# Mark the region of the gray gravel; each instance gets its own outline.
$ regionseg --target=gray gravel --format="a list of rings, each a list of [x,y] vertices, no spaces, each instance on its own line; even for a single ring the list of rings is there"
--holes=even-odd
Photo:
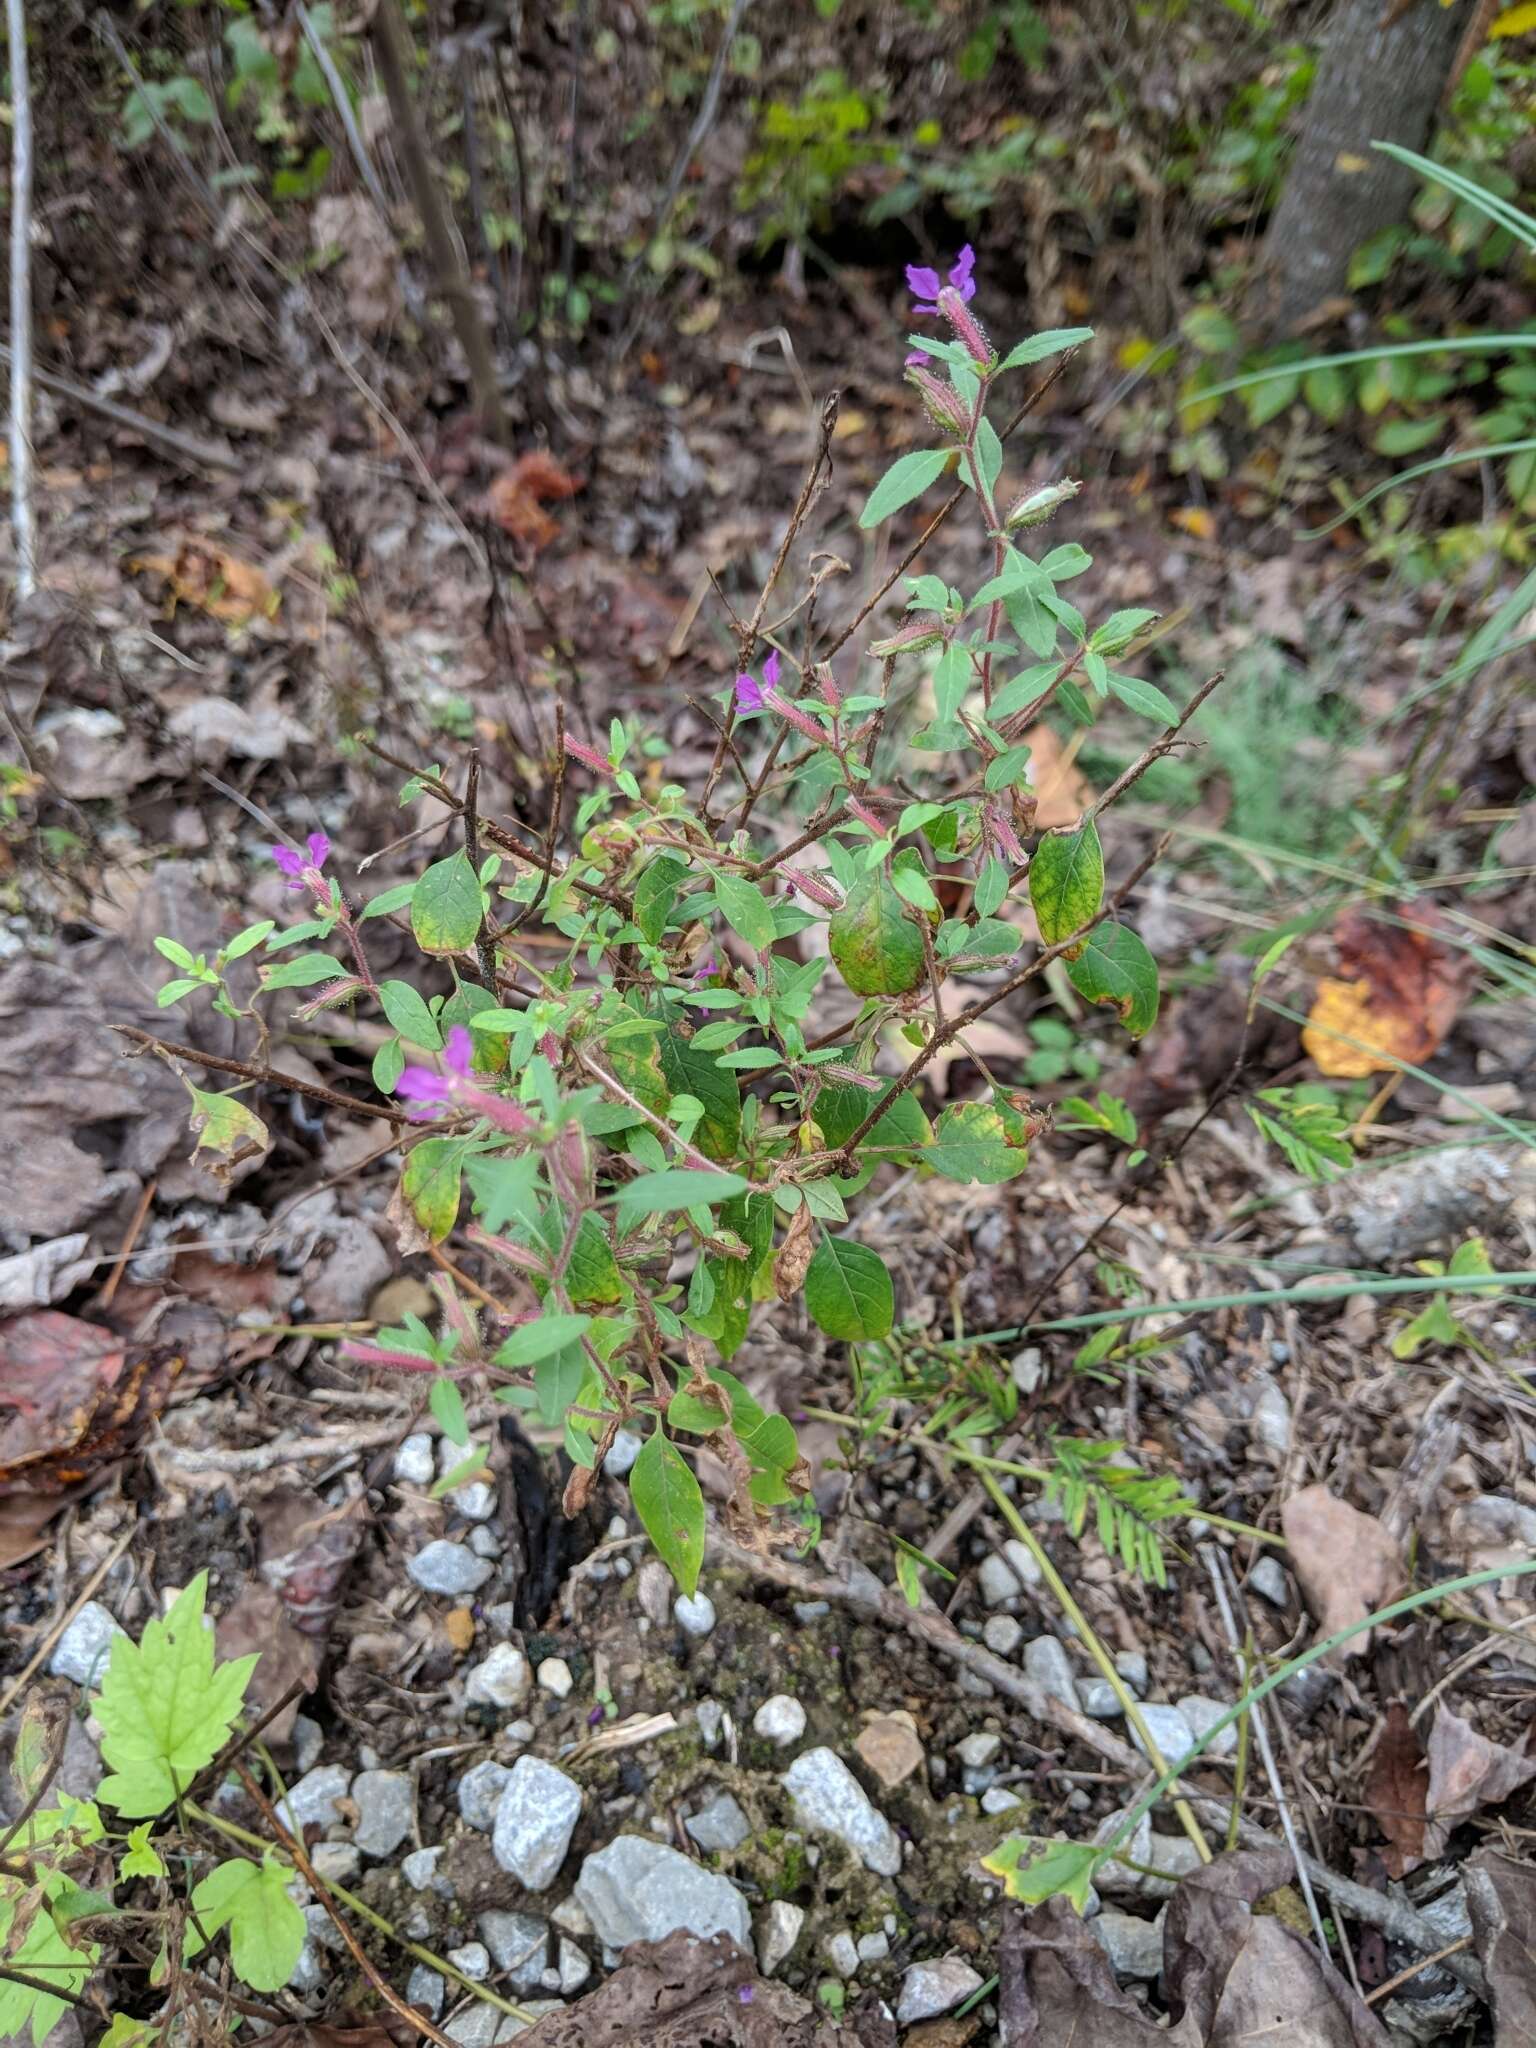
[[[1194,1737],[1188,1723],[1177,1707],[1164,1704],[1145,1703],[1140,1708],[1141,1717],[1157,1748],[1168,1765],[1172,1766],[1188,1755],[1193,1746]],[[1131,1723],[1130,1730],[1132,1739],[1143,1754],[1147,1753],[1139,1731]]]
[[[407,1573],[416,1585],[427,1592],[450,1597],[463,1597],[478,1590],[492,1574],[493,1566],[463,1545],[438,1538],[429,1543],[416,1555],[407,1561]]]
[[[530,1691],[532,1680],[527,1658],[521,1650],[509,1643],[498,1643],[486,1658],[469,1672],[465,1686],[465,1697],[468,1702],[489,1704],[501,1708],[511,1708],[520,1704]]]
[[[542,1891],[554,1881],[565,1858],[582,1806],[581,1787],[554,1766],[527,1754],[519,1758],[509,1774],[495,1810],[492,1845],[497,1863],[533,1892]]]
[[[522,1994],[539,1989],[548,1958],[549,1928],[545,1921],[524,1913],[498,1910],[489,1910],[480,1914],[477,1922],[478,1930],[498,1969],[507,1973],[514,1992]]]
[[[752,1725],[755,1734],[780,1746],[785,1746],[798,1740],[804,1734],[807,1723],[806,1711],[799,1701],[790,1695],[776,1694],[763,1703],[756,1711]]]
[[[1230,1710],[1231,1703],[1194,1695],[1187,1695],[1178,1701],[1178,1709],[1196,1739],[1201,1737]],[[1214,1757],[1223,1757],[1235,1753],[1238,1740],[1238,1725],[1234,1723],[1210,1744],[1204,1754]]]
[[[341,1819],[338,1801],[346,1797],[352,1778],[351,1770],[341,1765],[327,1765],[313,1769],[298,1780],[277,1807],[279,1817],[293,1832],[300,1832],[307,1825],[330,1826]]]
[[[364,1854],[378,1858],[390,1857],[411,1832],[414,1819],[415,1782],[408,1774],[371,1769],[358,1774],[351,1788],[351,1796],[360,1811],[353,1838],[357,1848]]]
[[[1162,1913],[1152,1922],[1116,1910],[1105,1910],[1095,1917],[1091,1926],[1117,1976],[1123,1980],[1153,1981],[1160,1975],[1163,1960]]]
[[[445,1981],[440,1974],[422,1965],[418,1965],[413,1968],[407,1981],[405,1996],[408,2003],[426,2013],[427,2017],[435,2020],[441,2014],[445,1993]]]
[[[1023,1662],[1026,1675],[1040,1685],[1047,1695],[1055,1698],[1074,1710],[1079,1710],[1080,1702],[1072,1665],[1061,1642],[1054,1635],[1042,1635],[1025,1645]]]
[[[433,1439],[430,1434],[423,1432],[407,1436],[400,1445],[393,1462],[393,1477],[401,1483],[419,1487],[431,1486],[435,1470]]]
[[[897,2024],[906,2026],[947,2013],[978,1989],[984,1980],[976,1970],[959,1958],[949,1957],[937,1961],[917,1963],[906,1971],[896,2012]]]
[[[793,1762],[781,1781],[792,1795],[799,1820],[808,1828],[839,1836],[875,1873],[893,1878],[901,1870],[901,1847],[893,1829],[834,1750],[822,1747],[805,1752]]]
[[[469,1769],[459,1781],[457,1797],[460,1815],[469,1825],[486,1832],[493,1828],[500,1799],[511,1774],[510,1768],[492,1759],[487,1759]]]
[[[751,1831],[750,1822],[737,1800],[727,1791],[721,1791],[695,1814],[685,1820],[684,1825],[688,1835],[705,1852],[731,1851],[740,1846],[748,1837]]]
[[[125,1634],[108,1610],[95,1601],[87,1601],[61,1636],[50,1657],[47,1668],[51,1675],[67,1678],[82,1686],[98,1687],[105,1673],[113,1637]]]
[[[713,1601],[705,1594],[700,1592],[693,1595],[680,1595],[674,1603],[673,1614],[676,1621],[687,1633],[697,1638],[704,1638],[712,1632],[717,1623],[717,1614]]]
[[[757,1951],[760,1972],[769,1977],[790,1954],[799,1938],[806,1918],[805,1909],[787,1900],[777,1900],[770,1903],[760,1915],[757,1926]]]
[[[725,1877],[707,1871],[661,1841],[623,1834],[604,1849],[584,1859],[574,1894],[588,1915],[599,1939],[608,1947],[621,1950],[638,1941],[657,1941],[681,1927],[705,1939],[723,1930],[744,1949],[751,1947],[750,1919],[746,1900]]]

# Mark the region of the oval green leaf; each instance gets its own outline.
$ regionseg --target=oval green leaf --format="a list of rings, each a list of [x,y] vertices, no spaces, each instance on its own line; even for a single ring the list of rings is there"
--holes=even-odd
[[[887,471],[873,489],[860,515],[859,524],[864,530],[876,526],[921,494],[944,472],[954,458],[951,450],[915,450],[902,457]]]
[[[686,1596],[696,1593],[704,1552],[705,1512],[700,1486],[693,1472],[668,1438],[658,1428],[648,1437],[637,1458],[630,1477],[631,1499],[657,1552]]]
[[[1132,1037],[1141,1037],[1156,1020],[1159,1003],[1158,976],[1155,960],[1139,937],[1127,927],[1107,922],[1089,934],[1078,957],[1067,964],[1072,983],[1087,1000],[1114,1008]]]
[[[462,1139],[428,1139],[417,1145],[408,1156],[402,1177],[401,1192],[415,1219],[433,1243],[439,1243],[452,1231],[459,1212],[465,1144]]]
[[[915,989],[925,970],[921,934],[886,874],[877,871],[859,881],[829,923],[829,952],[848,988],[861,995],[894,995]]]
[[[427,868],[416,885],[411,899],[411,922],[413,934],[422,950],[434,954],[451,954],[465,951],[474,945],[484,912],[481,885],[467,857],[461,851]]]
[[[1071,835],[1048,835],[1038,843],[1028,871],[1029,892],[1042,939],[1046,945],[1055,945],[1081,929],[1099,909],[1103,897],[1104,867],[1102,848],[1092,819]]]
[[[854,1342],[880,1339],[889,1333],[894,1319],[894,1295],[891,1277],[883,1261],[870,1248],[843,1238],[824,1236],[807,1269],[804,1289],[807,1308],[817,1325],[830,1337]]]

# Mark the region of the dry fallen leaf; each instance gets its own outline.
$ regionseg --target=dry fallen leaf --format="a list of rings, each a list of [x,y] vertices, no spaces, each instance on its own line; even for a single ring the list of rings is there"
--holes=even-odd
[[[548,451],[534,449],[522,455],[492,481],[486,497],[491,515],[510,535],[535,553],[557,538],[561,528],[542,508],[545,503],[572,497],[583,488],[582,480],[570,475]]]
[[[1437,1711],[1428,1746],[1429,1774],[1426,1796],[1427,1822],[1424,1837],[1424,1856],[1431,1860],[1441,1855],[1454,1828],[1478,1810],[1498,1804],[1536,1776],[1536,1759],[1487,1739],[1465,1721],[1441,1706]]]
[[[1485,1848],[1471,1858],[1464,1867],[1466,1894],[1479,1957],[1487,1976],[1495,2020],[1495,2048],[1527,2048],[1536,2038],[1536,1868],[1528,1861],[1516,1862]]]
[[[1423,1766],[1423,1754],[1404,1705],[1395,1701],[1389,1709],[1384,1729],[1364,1784],[1364,1798],[1389,1846],[1383,1852],[1383,1862],[1389,1877],[1400,1879],[1423,1860],[1427,1782]]]
[[[156,571],[168,580],[173,601],[205,609],[211,616],[231,625],[247,625],[256,617],[272,618],[281,600],[262,571],[242,561],[217,544],[198,538],[185,541],[174,557],[146,556],[135,558],[129,566],[135,571]]]
[[[1214,515],[1205,507],[1176,507],[1169,515],[1169,523],[1202,542],[1211,540],[1216,536],[1217,526]]]
[[[1401,1064],[1422,1065],[1438,1048],[1455,1019],[1475,970],[1467,956],[1441,943],[1434,930],[1442,921],[1433,909],[1416,909],[1411,924],[1377,922],[1356,909],[1344,912],[1334,926],[1342,978],[1321,978],[1302,1038],[1304,1048],[1322,1072],[1336,1078],[1361,1078],[1375,1071],[1393,1071]]]
[[[1397,1543],[1379,1521],[1331,1495],[1323,1485],[1314,1485],[1287,1499],[1280,1513],[1292,1566],[1325,1637],[1353,1625],[1384,1604],[1403,1581],[1404,1571]],[[1370,1631],[1361,1631],[1333,1654],[1346,1660],[1369,1648]]]
[[[1035,830],[1047,830],[1074,823],[1096,798],[1093,787],[1071,759],[1054,731],[1046,724],[1036,724],[1025,732],[1022,743],[1031,749],[1029,769],[1031,787],[1037,799]]]
[[[246,1693],[247,1707],[258,1717],[276,1704],[295,1682],[301,1682],[305,1693],[312,1691],[318,1680],[320,1652],[316,1644],[301,1634],[289,1617],[280,1594],[271,1586],[251,1578],[216,1624],[219,1658],[229,1660],[256,1650],[260,1655]],[[267,1741],[280,1744],[289,1740],[301,1700],[297,1695],[265,1728]]]
[[[165,1349],[127,1348],[109,1328],[46,1309],[0,1323],[0,1495],[13,1490],[51,1494],[75,1484],[128,1451],[145,1424],[160,1411],[183,1361]]]

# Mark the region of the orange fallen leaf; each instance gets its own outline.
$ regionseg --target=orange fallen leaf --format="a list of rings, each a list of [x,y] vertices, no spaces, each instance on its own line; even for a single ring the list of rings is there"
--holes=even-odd
[[[523,454],[493,480],[486,495],[491,515],[510,535],[535,553],[558,537],[560,529],[543,509],[544,503],[570,498],[583,488],[583,480],[570,475],[547,450],[532,450]]]
[[[1169,522],[1198,540],[1207,541],[1215,538],[1217,529],[1215,517],[1206,507],[1176,507],[1169,515]]]
[[[1336,922],[1335,937],[1343,978],[1321,978],[1301,1042],[1321,1072],[1335,1078],[1357,1078],[1405,1065],[1421,1065],[1436,1051],[1454,1021],[1475,971],[1468,957],[1449,948],[1435,935],[1444,922],[1431,908],[1417,909],[1411,922],[1390,924],[1369,918],[1359,910],[1345,911]]]
[[[174,557],[146,556],[135,558],[130,565],[135,572],[157,572],[169,582],[172,601],[195,606],[227,624],[247,625],[256,617],[273,618],[280,604],[279,596],[263,573],[212,542],[196,539],[185,542]]]

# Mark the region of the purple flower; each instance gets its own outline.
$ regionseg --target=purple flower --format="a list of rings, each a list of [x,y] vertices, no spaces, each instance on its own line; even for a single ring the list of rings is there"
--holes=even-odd
[[[933,267],[910,265],[906,269],[906,283],[915,296],[914,312],[918,314],[939,314],[938,298],[944,282]],[[972,246],[968,244],[963,247],[948,274],[947,282],[967,302],[974,297],[976,289],[974,278],[975,255]]]
[[[274,845],[270,850],[272,858],[281,872],[289,878],[289,890],[302,890],[308,886],[323,894],[327,892],[319,873],[331,850],[328,838],[322,833],[312,833],[307,840],[308,860],[289,847]]]
[[[755,712],[764,708],[766,692],[776,689],[780,676],[780,661],[777,650],[770,650],[763,667],[763,681],[761,685],[747,672],[738,673],[735,685],[735,707],[738,713]]]
[[[509,1135],[523,1135],[535,1129],[532,1119],[516,1105],[477,1086],[472,1077],[472,1041],[469,1031],[459,1024],[450,1029],[442,1057],[447,1073],[417,1066],[406,1067],[396,1081],[394,1093],[417,1106],[409,1112],[413,1120],[431,1119],[443,1106],[457,1106],[484,1117]]]

